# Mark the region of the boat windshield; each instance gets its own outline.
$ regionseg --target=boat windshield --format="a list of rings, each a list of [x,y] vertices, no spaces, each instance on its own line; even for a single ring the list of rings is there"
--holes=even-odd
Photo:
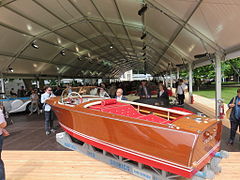
[[[94,86],[82,86],[80,87],[71,87],[67,88],[63,91],[59,101],[60,103],[76,105],[81,103],[86,102],[93,100],[110,98],[110,97],[106,91],[102,88]]]

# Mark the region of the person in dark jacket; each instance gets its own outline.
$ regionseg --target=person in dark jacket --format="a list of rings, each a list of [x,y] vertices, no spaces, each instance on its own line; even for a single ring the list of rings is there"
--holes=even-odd
[[[142,81],[140,87],[139,85],[138,94],[140,98],[140,99],[151,98],[151,94],[149,89],[147,85],[147,81]]]
[[[169,97],[168,92],[166,86],[161,83],[159,85],[159,90],[157,96],[159,98],[169,100]]]
[[[62,90],[60,86],[57,86],[57,88],[54,92],[54,95],[59,96],[63,95],[62,94]]]
[[[17,96],[20,97],[25,97],[26,95],[26,89],[25,91],[24,86],[20,86],[22,87],[19,89],[18,88]]]
[[[230,108],[232,108],[231,115],[230,114],[230,119],[229,119],[231,124],[230,135],[230,137],[227,143],[229,145],[233,145],[234,143],[234,141],[237,129],[238,129],[239,126],[240,128],[240,87],[237,91],[237,96],[233,97],[229,103],[228,106]]]

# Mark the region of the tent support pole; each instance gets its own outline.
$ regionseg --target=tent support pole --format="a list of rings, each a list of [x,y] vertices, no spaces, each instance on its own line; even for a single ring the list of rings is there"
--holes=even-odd
[[[189,63],[189,93],[190,103],[192,103],[192,99],[191,101],[193,94],[193,89],[192,86],[193,88],[193,83],[192,78],[193,80],[193,74],[192,70],[193,66],[192,68],[192,63]]]
[[[215,89],[216,87],[215,100],[215,115],[217,119],[220,117],[220,107],[222,99],[221,98],[221,58],[222,56],[216,53],[215,56],[215,79],[216,85]]]

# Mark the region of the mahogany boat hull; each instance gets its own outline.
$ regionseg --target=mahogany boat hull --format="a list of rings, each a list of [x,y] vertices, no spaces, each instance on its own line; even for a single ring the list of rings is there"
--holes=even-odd
[[[72,107],[57,103],[57,99],[52,99],[49,103],[53,108],[62,128],[73,137],[79,140],[87,143],[98,148],[135,161],[179,175],[190,178],[208,162],[220,148],[221,121],[217,121],[209,123],[209,127],[201,132],[194,132],[172,128],[167,125],[143,120],[137,118],[127,117],[115,114],[111,114],[106,112],[97,111],[93,109],[85,108],[84,107],[87,103]],[[211,132],[214,128],[215,136],[211,139],[204,137],[204,133],[207,131]],[[194,116],[193,114],[188,117]]]

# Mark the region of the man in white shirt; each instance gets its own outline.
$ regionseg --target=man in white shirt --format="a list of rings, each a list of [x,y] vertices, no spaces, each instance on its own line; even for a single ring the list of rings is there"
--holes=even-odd
[[[185,94],[185,90],[186,92],[187,87],[184,83],[182,79],[179,79],[178,85],[177,87],[177,91],[176,95],[177,93],[178,104],[179,106],[183,106],[184,104]]]
[[[52,97],[56,97],[55,96],[52,92],[52,88],[50,87],[46,87],[45,89],[45,93],[41,95],[41,103],[43,103],[43,109],[45,117],[45,127],[46,135],[48,135],[52,132],[53,133],[56,131],[53,128],[53,112],[50,105],[46,104],[46,100]]]
[[[123,90],[120,88],[118,88],[116,92],[116,99],[119,100],[127,100],[127,98],[123,96]]]

